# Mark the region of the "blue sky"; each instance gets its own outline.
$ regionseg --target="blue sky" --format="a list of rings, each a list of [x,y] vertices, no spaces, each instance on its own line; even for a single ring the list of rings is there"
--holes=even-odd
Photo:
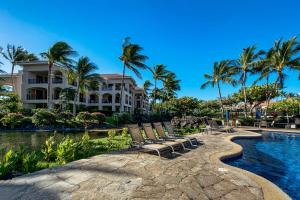
[[[225,59],[236,59],[244,47],[254,44],[260,49],[269,49],[276,39],[291,37],[300,33],[300,14],[299,10],[300,2],[296,0],[275,1],[251,0],[202,0],[113,0],[67,1],[53,0],[49,1],[35,0],[26,1],[20,0],[1,1],[0,10],[0,46],[4,46],[8,43],[21,45],[30,51],[37,54],[45,50],[54,42],[63,40],[67,42],[82,55],[88,55],[99,67],[99,73],[121,73],[122,65],[118,58],[121,52],[121,44],[124,37],[130,36],[133,42],[140,44],[145,49],[144,53],[151,58],[147,61],[147,65],[166,64],[170,70],[175,72],[181,81],[182,90],[178,92],[179,96],[191,96],[203,99],[212,99],[217,97],[217,89],[200,90],[200,85],[204,82],[203,73],[211,73],[213,62]],[[293,92],[300,92],[300,83],[297,79],[297,74],[293,72],[288,72],[289,76],[286,90]],[[222,87],[224,97],[238,89],[226,85]],[[143,71],[143,80],[136,81],[140,84],[147,79],[151,80],[151,73]],[[248,85],[256,77],[250,77]],[[3,66],[5,70],[9,71],[9,66]]]

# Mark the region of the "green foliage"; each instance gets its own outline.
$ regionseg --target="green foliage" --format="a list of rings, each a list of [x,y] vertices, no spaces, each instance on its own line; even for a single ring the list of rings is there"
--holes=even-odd
[[[116,135],[116,130],[109,130],[108,132],[108,136],[110,139],[114,139],[114,138]]]
[[[244,118],[246,117],[243,117],[239,118],[239,121],[242,126],[253,126],[254,124],[255,119],[250,117]]]
[[[1,157],[0,164],[0,178],[2,179],[6,179],[11,177],[12,176],[12,172],[15,167],[15,158],[13,150],[11,149],[5,150],[7,149],[2,149],[0,153]]]
[[[94,122],[94,118],[92,114],[88,112],[79,112],[76,117],[76,120],[82,123],[84,123],[82,124],[86,127]]]
[[[13,129],[16,127],[21,125],[23,121],[24,117],[22,114],[18,113],[9,113],[1,119],[1,123],[5,126],[9,126],[12,130]]]
[[[293,115],[298,114],[298,111],[300,103],[300,98],[286,98],[288,99],[284,99],[284,100],[272,103],[270,110],[274,111],[275,112],[279,112],[279,113]]]
[[[44,160],[49,161],[47,162],[54,161],[55,159],[56,154],[55,138],[56,137],[52,136],[48,138],[45,142],[44,149],[43,147],[42,152],[44,156]]]
[[[10,93],[8,94],[2,94],[0,100],[0,110],[1,112],[5,112],[9,113],[10,112],[15,113],[20,111],[21,107],[20,99],[19,98],[17,94]]]
[[[35,171],[37,168],[37,164],[39,160],[39,156],[38,156],[37,152],[33,151],[34,152],[27,153],[23,158],[22,166],[23,168],[23,172],[27,173]]]
[[[87,131],[86,131],[82,137],[82,138],[79,145],[80,149],[78,150],[80,151],[76,153],[78,154],[79,153],[80,158],[81,157],[85,157],[90,156],[92,150],[92,146],[90,141],[90,137]]]
[[[57,124],[56,123],[56,115],[53,113],[45,109],[40,109],[33,115],[32,120],[33,124],[34,124],[38,127],[45,127],[53,125]]]
[[[64,164],[68,162],[73,161],[75,157],[76,146],[74,140],[67,136],[65,139],[58,144],[56,152],[56,161],[57,161],[62,164]]]
[[[116,124],[128,124],[133,122],[132,115],[129,113],[123,112],[125,113],[115,113],[112,118],[113,118],[113,123]]]
[[[97,123],[99,125],[100,125],[104,123],[106,119],[104,114],[100,112],[95,112],[93,113],[92,114],[92,115],[94,119]]]

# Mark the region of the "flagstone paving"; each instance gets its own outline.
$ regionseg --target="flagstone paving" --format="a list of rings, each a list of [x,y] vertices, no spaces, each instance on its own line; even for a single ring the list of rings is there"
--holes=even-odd
[[[156,156],[140,153],[132,152],[128,152],[100,155],[88,159],[84,159],[73,162],[63,166],[44,170],[5,181],[0,181],[0,199],[67,199],[144,199],[177,199],[182,200],[189,199],[218,200],[216,199],[233,200],[254,200],[263,199],[262,188],[249,178],[242,174],[228,168],[224,165],[210,162],[210,156],[215,153],[230,150],[233,146],[224,140],[226,134],[212,135],[205,135],[197,134],[196,137],[204,143],[196,149],[174,159],[160,159]]]

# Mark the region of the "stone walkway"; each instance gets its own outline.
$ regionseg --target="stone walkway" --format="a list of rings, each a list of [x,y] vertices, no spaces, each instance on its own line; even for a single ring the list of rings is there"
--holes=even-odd
[[[6,181],[0,181],[0,199],[48,199],[137,199],[193,199],[214,200],[216,199],[241,200],[263,199],[262,189],[254,182],[242,174],[228,168],[224,165],[211,163],[209,158],[212,154],[226,150],[230,150],[233,146],[224,140],[226,134],[212,135],[203,135],[197,134],[196,137],[204,142],[202,146],[174,159],[160,159],[156,156],[145,154],[130,153],[98,155],[88,159],[79,160],[57,168],[48,169]]]

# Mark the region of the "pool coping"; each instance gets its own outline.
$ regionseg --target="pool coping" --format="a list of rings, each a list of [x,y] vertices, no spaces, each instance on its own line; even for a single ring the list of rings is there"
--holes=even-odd
[[[235,167],[228,165],[227,164],[223,162],[223,160],[240,156],[243,152],[243,147],[233,142],[234,139],[245,138],[243,139],[250,138],[262,138],[261,134],[256,133],[248,130],[242,129],[238,129],[239,135],[230,135],[225,137],[224,140],[229,143],[233,146],[231,150],[227,151],[218,152],[211,155],[210,157],[210,161],[216,164],[222,165],[225,167],[238,172],[246,176],[255,182],[262,188],[263,196],[265,200],[291,200],[291,197],[290,197],[282,190],[276,185],[270,181],[260,176],[248,171]]]

